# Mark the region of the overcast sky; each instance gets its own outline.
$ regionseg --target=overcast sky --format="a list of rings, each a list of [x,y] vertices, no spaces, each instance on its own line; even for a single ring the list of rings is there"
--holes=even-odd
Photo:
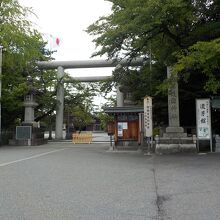
[[[46,36],[52,35],[52,36],[60,38],[60,46],[56,48],[57,52],[53,55],[56,60],[86,60],[90,59],[91,55],[95,50],[95,46],[92,42],[92,37],[87,34],[85,30],[88,26],[94,22],[101,16],[110,14],[111,10],[111,4],[104,0],[64,0],[60,1],[54,0],[19,0],[22,6],[32,7],[34,12],[38,16],[30,19],[35,22],[36,27],[40,32]],[[97,69],[83,69],[65,70],[72,76],[87,76],[112,75],[112,68],[99,68]],[[95,104],[101,105],[101,104],[105,103],[105,99],[98,95],[95,99]],[[96,57],[95,59],[105,59],[105,57],[101,58]]]
[[[91,55],[95,50],[95,46],[92,42],[92,37],[87,34],[85,30],[88,26],[94,22],[101,16],[110,14],[111,10],[111,4],[104,0],[64,0],[60,1],[50,0],[18,0],[24,6],[32,7],[34,12],[38,16],[33,19],[36,26],[39,31],[43,34],[47,35],[51,35],[55,37],[59,37],[61,41],[56,53],[54,56],[56,60],[85,60],[90,59]],[[111,74],[111,70],[109,68],[101,69],[82,69],[70,71],[71,75],[107,75]],[[105,59],[96,57],[98,58],[93,59]]]

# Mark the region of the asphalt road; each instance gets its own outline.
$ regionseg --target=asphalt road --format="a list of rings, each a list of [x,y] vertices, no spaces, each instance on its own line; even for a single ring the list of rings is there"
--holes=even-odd
[[[70,143],[51,143],[47,145],[36,147],[0,147],[0,220],[39,220],[63,220],[67,219],[76,220],[151,220],[165,220],[169,219],[176,220],[205,220],[220,219],[220,154],[146,156],[141,153],[119,152],[108,152],[108,146],[103,144],[75,146]]]

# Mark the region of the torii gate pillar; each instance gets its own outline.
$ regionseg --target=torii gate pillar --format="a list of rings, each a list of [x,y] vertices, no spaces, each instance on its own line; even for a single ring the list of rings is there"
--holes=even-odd
[[[57,97],[56,114],[56,124],[55,135],[55,139],[63,139],[63,121],[64,103],[64,86],[63,82],[64,72],[64,68],[61,66],[60,65],[57,69],[57,76],[58,82],[57,93]]]

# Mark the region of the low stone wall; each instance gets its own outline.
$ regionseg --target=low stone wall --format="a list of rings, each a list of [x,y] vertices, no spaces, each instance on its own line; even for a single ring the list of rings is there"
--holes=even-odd
[[[33,139],[29,140],[25,139],[23,140],[19,140],[13,139],[9,140],[9,145],[12,146],[34,146],[46,144],[49,142],[47,141],[49,140],[40,138],[38,139]]]
[[[31,139],[27,139],[26,136],[24,139],[24,137],[20,139],[16,139],[16,137],[13,137],[15,138],[9,140],[9,145],[12,146],[34,146],[46,144],[48,143],[48,139],[44,139],[44,132],[39,128],[32,127],[31,132]]]
[[[196,142],[196,138],[195,136],[191,137],[177,138],[161,138],[157,135],[155,138],[156,143],[155,152],[157,154],[161,154],[180,153],[196,153],[197,151]]]

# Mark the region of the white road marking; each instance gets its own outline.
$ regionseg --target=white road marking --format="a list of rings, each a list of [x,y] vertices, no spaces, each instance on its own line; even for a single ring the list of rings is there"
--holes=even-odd
[[[28,160],[36,158],[50,154],[61,151],[65,150],[65,148],[57,150],[56,150],[43,153],[39,154],[29,157],[28,157],[21,159],[5,163],[0,164],[0,167],[2,167],[16,163],[17,163]]]

